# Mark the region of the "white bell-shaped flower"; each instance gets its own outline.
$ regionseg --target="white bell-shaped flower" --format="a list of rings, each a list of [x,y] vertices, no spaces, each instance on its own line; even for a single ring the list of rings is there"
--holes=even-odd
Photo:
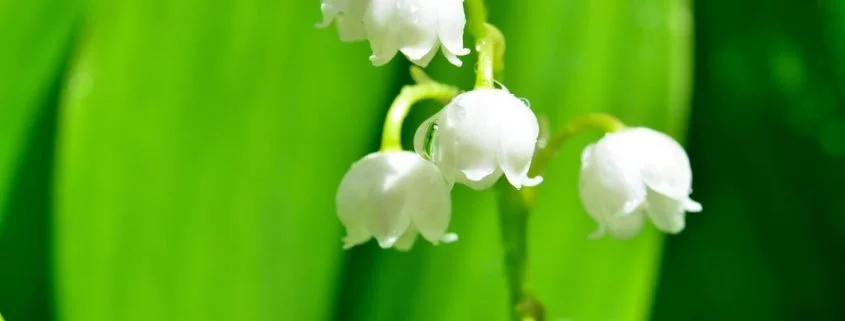
[[[396,151],[394,152],[378,152],[370,154],[353,164],[340,183],[336,196],[337,215],[348,232],[344,240],[344,249],[369,241],[370,237],[375,237],[382,248],[393,247],[400,250],[409,250],[419,233],[432,243],[455,241],[457,235],[446,233],[451,215],[451,202],[450,193],[452,185],[445,179],[436,165],[409,151]]]
[[[489,188],[504,174],[509,183],[518,189],[524,186],[534,186],[543,181],[541,177],[528,178],[528,174],[539,133],[539,125],[536,117],[526,103],[504,89],[478,89],[458,95],[442,110],[422,124],[415,135],[415,148],[418,153],[426,155],[439,166],[448,179],[462,183],[477,190]]]
[[[702,206],[690,198],[692,179],[692,173],[687,155],[683,147],[668,135],[646,128],[627,128],[617,132],[609,133],[596,143],[586,147],[582,154],[582,162],[579,181],[580,198],[586,210],[599,224],[599,229],[591,236],[600,237],[607,233],[616,238],[623,239],[629,238],[639,233],[647,215],[657,228],[665,232],[675,234],[683,230],[685,226],[685,212],[698,212],[702,210]]]
[[[438,50],[442,48],[443,55],[454,65],[461,67],[462,63],[458,56],[469,54],[469,49],[463,47],[463,36],[466,19],[463,6],[463,0],[323,0],[321,6],[325,20],[317,26],[324,27],[336,20],[341,40],[354,41],[368,39],[373,52],[369,59],[377,66],[388,63],[398,52],[402,52],[412,62],[423,67],[427,66]]]

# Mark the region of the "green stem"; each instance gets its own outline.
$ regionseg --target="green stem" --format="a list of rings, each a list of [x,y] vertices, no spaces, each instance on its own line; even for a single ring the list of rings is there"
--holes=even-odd
[[[476,50],[478,54],[478,61],[475,88],[494,88],[495,80],[500,75],[504,68],[504,62],[505,40],[503,34],[494,26],[489,24],[485,24],[483,33],[476,38]]]
[[[505,268],[510,296],[511,318],[516,321],[543,321],[543,308],[539,301],[529,293],[526,276],[527,266],[527,228],[528,220],[533,201],[533,195],[517,190],[503,179],[497,182],[499,221],[502,245],[504,250]]]
[[[521,194],[503,179],[496,183],[498,195],[498,209],[501,240],[504,252],[505,267],[510,298],[511,315],[514,320],[521,320],[517,308],[523,297],[527,261],[526,256],[526,236],[527,220],[529,209]]]
[[[565,141],[571,137],[587,129],[597,129],[606,132],[614,132],[626,127],[620,120],[608,114],[602,113],[594,113],[592,114],[586,114],[572,119],[552,135],[548,142],[539,146],[532,161],[531,167],[529,171],[529,177],[533,177],[543,174],[549,164]]]
[[[504,251],[505,267],[510,297],[510,308],[511,319],[515,321],[543,321],[543,308],[539,301],[532,296],[527,289],[526,275],[527,265],[526,236],[528,215],[533,204],[532,189],[524,189],[521,193],[503,179],[496,183],[498,194],[498,205],[501,239]],[[468,15],[468,28],[475,40],[475,48],[478,55],[475,88],[494,88],[497,79],[501,80],[504,64],[504,54],[506,47],[505,38],[499,29],[487,22],[487,11],[482,0],[466,0]]]
[[[487,27],[488,37],[494,44],[493,49],[494,62],[493,64],[494,78],[502,82],[502,74],[504,70],[504,56],[506,49],[506,41],[504,36],[502,32],[497,28],[491,24],[487,24],[486,27]]]
[[[526,255],[526,235],[528,214],[531,208],[529,200],[525,195],[502,179],[495,185],[499,195],[498,199],[501,240],[504,250],[505,267],[510,297],[510,313],[513,321],[543,321],[542,305],[528,293],[526,281],[527,260]],[[483,0],[466,0],[468,15],[468,28],[475,40],[475,48],[478,55],[475,88],[494,88],[496,80],[501,78],[504,67],[504,54],[506,47],[505,39],[500,30],[487,22],[487,13]]]
[[[459,94],[459,89],[453,86],[446,85],[431,81],[414,85],[408,85],[404,86],[390,107],[385,121],[384,126],[381,147],[381,151],[398,151],[402,150],[401,141],[401,133],[403,123],[413,105],[420,101],[428,99],[444,100],[447,101]]]
[[[501,32],[494,26],[487,22],[487,11],[485,6],[483,0],[467,0],[466,4],[468,15],[467,28],[475,40],[475,47],[478,57],[475,88],[494,88],[496,76],[497,78],[504,68],[504,62],[503,58],[505,49],[505,39]]]
[[[431,77],[427,75],[423,69],[413,64],[410,68],[410,74],[413,81],[418,84],[433,83],[435,82]]]

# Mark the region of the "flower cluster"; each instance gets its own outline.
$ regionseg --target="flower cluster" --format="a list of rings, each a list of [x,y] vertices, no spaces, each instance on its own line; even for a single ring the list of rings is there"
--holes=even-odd
[[[463,47],[463,32],[466,22],[463,6],[463,0],[322,0],[321,7],[324,18],[318,27],[327,27],[334,21],[337,27],[341,40],[350,42],[368,40],[373,52],[369,59],[374,65],[379,66],[388,63],[399,51],[412,62],[423,67],[427,66],[441,46],[443,55],[454,65],[461,66],[463,62],[457,57],[468,54],[469,50]]]
[[[478,89],[458,95],[440,112],[422,124],[415,135],[415,146],[417,153],[405,151],[383,151],[370,154],[354,164],[344,176],[339,187],[336,200],[339,218],[348,231],[344,242],[346,248],[365,242],[374,236],[382,248],[409,249],[418,233],[434,244],[453,241],[457,238],[455,234],[446,232],[451,215],[450,190],[456,182],[478,190],[489,188],[503,175],[516,188],[537,185],[543,180],[539,177],[529,178],[527,174],[538,137],[539,129],[536,117],[524,102],[503,89]]]
[[[492,88],[493,77],[491,72],[474,90],[460,93],[455,88],[448,91],[449,102],[444,108],[421,124],[414,135],[414,152],[401,150],[397,133],[383,144],[381,151],[369,154],[352,165],[342,179],[336,195],[337,215],[346,229],[344,248],[350,248],[374,238],[382,248],[409,250],[419,235],[434,244],[454,242],[458,235],[448,232],[451,215],[451,190],[455,184],[463,184],[474,190],[488,189],[503,177],[513,189],[536,186],[543,181],[543,177],[529,175],[533,162],[541,171],[548,159],[538,162],[535,157],[551,157],[558,146],[537,146],[540,130],[537,118],[525,101],[503,88]],[[662,133],[646,128],[625,128],[620,122],[618,126],[595,126],[609,131],[601,140],[584,148],[579,179],[579,196],[586,211],[600,225],[592,237],[610,236],[620,239],[633,237],[640,232],[648,217],[658,229],[668,233],[678,233],[684,229],[686,212],[701,212],[702,206],[690,198],[692,174],[686,152],[674,139]],[[463,30],[466,23],[462,0],[322,0],[323,27],[335,22],[343,41],[369,40],[373,53],[370,59],[376,66],[387,63],[400,51],[417,65],[426,66],[440,48],[449,61],[460,67],[459,56],[469,53],[463,46]],[[407,109],[416,99],[399,99],[397,113],[391,113],[386,128],[401,128]]]

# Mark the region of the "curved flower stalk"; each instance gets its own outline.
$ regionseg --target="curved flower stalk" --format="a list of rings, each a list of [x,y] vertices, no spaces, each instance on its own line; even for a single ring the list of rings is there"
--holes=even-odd
[[[451,202],[450,193],[452,185],[445,180],[440,171],[435,165],[412,152],[404,151],[389,151],[371,153],[352,165],[341,181],[336,196],[337,216],[348,231],[343,243],[345,249],[361,244],[374,237],[382,248],[395,248],[399,250],[409,250],[419,234],[434,244],[454,241],[457,235],[446,232],[451,216]]]
[[[702,210],[702,206],[690,198],[692,179],[692,173],[687,155],[681,145],[665,134],[646,128],[629,128],[607,134],[596,143],[586,147],[582,154],[579,191],[582,202],[586,210],[599,224],[599,229],[591,236],[600,237],[607,233],[614,237],[622,239],[630,238],[639,233],[647,215],[657,228],[667,233],[679,233],[685,228],[685,212],[698,212]]]
[[[325,19],[317,27],[326,27],[334,20],[337,25],[340,37],[344,41],[356,41],[368,39],[373,53],[370,57],[371,62],[377,66],[386,64],[400,51],[412,62],[423,67],[427,66],[439,49],[452,65],[461,66],[463,62],[457,57],[469,54],[469,49],[463,47],[463,33],[466,23],[462,0],[322,0],[321,7]]]
[[[508,182],[518,189],[524,186],[535,186],[542,182],[542,177],[529,178],[528,174],[539,133],[539,125],[536,117],[524,101],[503,89],[489,89],[485,88],[466,92],[456,97],[441,111],[422,124],[415,135],[415,151],[429,157],[440,167],[448,179],[459,182],[477,190],[488,189],[503,175],[507,178]]]

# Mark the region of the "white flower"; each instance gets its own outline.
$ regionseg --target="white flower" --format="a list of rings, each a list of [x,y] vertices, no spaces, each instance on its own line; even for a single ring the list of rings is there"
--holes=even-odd
[[[317,26],[324,27],[336,19],[341,39],[345,41],[357,41],[367,38],[373,51],[370,59],[375,66],[387,64],[398,52],[402,53],[415,64],[426,67],[441,46],[444,56],[454,65],[461,67],[462,63],[458,57],[470,53],[463,45],[463,33],[466,22],[462,0],[322,0],[323,22]]]
[[[348,232],[344,240],[344,249],[369,241],[370,237],[375,237],[382,248],[410,249],[418,234],[433,243],[454,241],[457,235],[446,233],[451,214],[450,184],[445,180],[440,171],[432,162],[425,160],[415,153],[406,151],[378,152],[370,154],[353,164],[340,183],[336,196],[337,215]]]
[[[662,231],[674,234],[683,230],[685,226],[685,212],[698,212],[702,210],[702,206],[688,197],[691,192],[692,176],[689,160],[682,146],[665,134],[646,128],[628,128],[613,133],[609,133],[596,143],[589,146],[583,151],[580,175],[580,197],[586,210],[599,224],[599,229],[593,233],[593,237],[603,236],[606,232],[614,237],[623,239],[632,237],[641,231],[646,215]]]
[[[539,127],[537,119],[525,102],[503,89],[478,89],[458,95],[441,111],[422,124],[417,131],[415,138],[415,151],[431,158],[441,169],[446,177],[478,190],[489,188],[504,174],[508,181],[518,189],[524,186],[534,186],[542,182],[542,177],[528,178],[528,172],[538,139]]]

